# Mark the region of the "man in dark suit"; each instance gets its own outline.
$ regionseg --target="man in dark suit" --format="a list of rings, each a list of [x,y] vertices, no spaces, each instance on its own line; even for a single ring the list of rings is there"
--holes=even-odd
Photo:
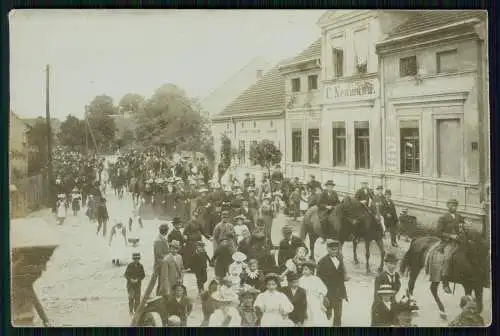
[[[394,292],[394,295],[398,293],[401,287],[401,283],[400,274],[396,271],[398,264],[398,259],[395,253],[388,253],[385,258],[384,262],[384,270],[376,276],[374,284],[374,302],[380,298],[377,293],[383,285],[389,285]]]
[[[356,191],[355,195],[355,199],[356,199],[367,206],[367,207],[371,207],[373,201],[374,195],[372,190],[368,188],[368,182],[365,181],[361,183],[361,188]]]
[[[298,285],[299,281],[299,274],[290,271],[287,275],[287,287],[282,288],[282,292],[286,295],[292,304],[294,309],[288,316],[290,320],[294,322],[296,326],[302,326],[307,316],[307,301],[306,294],[305,290]]]
[[[322,230],[325,237],[331,237],[333,233],[331,227],[328,222],[328,217],[335,206],[341,202],[337,194],[333,189],[335,185],[332,180],[328,180],[325,184],[326,189],[322,192],[318,202],[319,213],[318,213],[320,221],[322,226]]]
[[[280,272],[284,271],[286,267],[285,266],[286,261],[293,258],[295,256],[297,248],[303,246],[305,247],[305,244],[299,237],[292,235],[292,229],[289,225],[282,228],[283,237],[284,237],[281,241],[279,245],[278,256],[278,267],[280,268]]]
[[[451,257],[458,247],[457,239],[459,234],[463,232],[464,219],[461,215],[456,213],[458,205],[458,201],[455,199],[451,199],[447,201],[448,213],[442,216],[438,219],[437,230],[441,238],[441,243],[440,247],[443,252],[445,259],[443,264],[442,275],[443,289],[446,293],[451,294],[451,290],[449,286],[449,282],[448,278],[449,274],[449,262]]]
[[[394,203],[391,199],[392,194],[391,190],[385,189],[385,196],[381,203],[380,210],[381,215],[384,219],[384,223],[387,229],[389,230],[391,238],[391,242],[392,246],[397,247],[397,240],[396,242],[398,228],[397,227],[398,219],[397,214]]]
[[[341,326],[343,300],[348,301],[346,288],[344,282],[347,279],[343,262],[340,256],[340,242],[329,238],[326,243],[328,252],[328,254],[319,260],[317,268],[317,275],[327,287],[327,292],[326,297],[328,301],[328,305],[327,316],[330,317],[333,309],[333,326],[337,327]]]

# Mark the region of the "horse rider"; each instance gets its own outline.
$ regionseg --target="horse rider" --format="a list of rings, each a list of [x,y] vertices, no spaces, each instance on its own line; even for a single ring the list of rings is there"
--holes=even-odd
[[[441,272],[442,276],[443,289],[447,294],[451,294],[451,290],[449,286],[449,264],[451,257],[458,247],[458,235],[463,233],[464,219],[460,214],[456,213],[459,202],[455,199],[449,199],[447,203],[448,212],[438,219],[437,228],[438,233],[441,239],[441,244],[437,247],[442,251],[444,258],[443,267]]]
[[[326,237],[330,237],[333,232],[332,231],[330,226],[328,222],[328,218],[333,209],[336,205],[340,203],[340,200],[334,188],[335,184],[334,184],[333,180],[328,180],[325,184],[325,190],[321,194],[318,203],[319,212],[318,213],[322,229]]]
[[[364,181],[361,184],[361,188],[356,191],[355,195],[355,199],[359,201],[369,208],[371,207],[373,200],[374,196],[373,192],[368,186],[368,182]]]

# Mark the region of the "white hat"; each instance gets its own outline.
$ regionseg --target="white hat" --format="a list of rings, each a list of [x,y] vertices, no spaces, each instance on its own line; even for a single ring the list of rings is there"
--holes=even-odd
[[[232,258],[234,261],[241,262],[245,261],[247,258],[247,256],[243,253],[239,251],[233,253]]]
[[[235,302],[239,300],[239,298],[237,294],[230,290],[227,290],[221,291],[220,290],[212,294],[212,298],[216,301],[221,302]]]
[[[208,192],[208,189],[207,189],[203,187],[204,188],[199,189],[199,192]]]
[[[61,198],[65,198],[66,196],[67,195],[60,193],[62,194],[60,194],[56,197]]]

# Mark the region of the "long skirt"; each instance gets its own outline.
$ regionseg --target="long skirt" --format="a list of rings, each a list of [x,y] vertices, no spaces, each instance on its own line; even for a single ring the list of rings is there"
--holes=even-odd
[[[110,259],[117,259],[124,262],[125,261],[129,259],[130,259],[127,253],[127,247],[125,243],[124,238],[122,235],[117,235],[112,238],[111,244],[109,248],[110,254]]]
[[[283,236],[282,229],[286,226],[287,222],[287,219],[283,213],[282,213],[277,214],[277,215],[272,222],[271,231],[271,241],[274,247],[275,246],[279,246],[280,242],[283,238]]]

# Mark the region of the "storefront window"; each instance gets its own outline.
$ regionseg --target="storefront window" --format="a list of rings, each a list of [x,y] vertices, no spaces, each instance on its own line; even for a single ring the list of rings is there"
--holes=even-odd
[[[420,170],[420,159],[419,136],[419,130],[418,121],[402,121],[400,125],[400,149],[401,173],[408,173],[419,174]]]
[[[292,132],[292,162],[301,162],[302,160],[302,130],[300,129],[293,129]]]
[[[315,128],[313,129],[309,129],[309,161],[310,164],[319,164],[320,156],[320,143],[319,132],[319,128]]]
[[[333,122],[333,153],[332,155],[333,159],[333,166],[346,166],[346,130],[344,122]]]
[[[355,122],[354,127],[355,125],[355,169],[370,169],[370,142],[369,121],[364,121],[362,122]]]

